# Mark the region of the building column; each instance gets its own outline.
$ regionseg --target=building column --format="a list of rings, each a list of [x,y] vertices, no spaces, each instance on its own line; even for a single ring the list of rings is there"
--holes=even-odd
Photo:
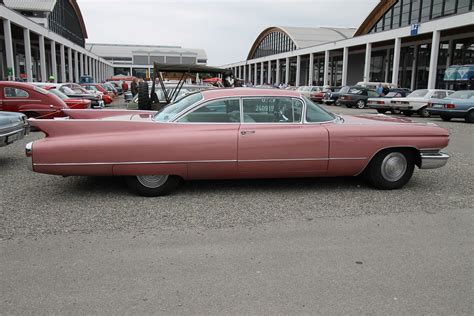
[[[434,89],[436,85],[437,66],[438,62],[438,57],[440,41],[440,31],[434,31],[432,37],[430,62],[428,80],[428,89]]]
[[[313,85],[314,77],[314,54],[312,53],[310,53],[309,58],[309,70],[308,75],[309,73],[308,80],[308,85],[312,86]]]
[[[401,38],[399,37],[395,39],[394,52],[393,66],[392,77],[392,84],[398,84],[399,68],[400,60],[401,42]]]
[[[68,48],[68,80],[69,82],[73,82],[73,69],[72,54],[72,50],[69,46]]]
[[[254,85],[257,85],[257,74],[258,76],[257,68],[258,64],[256,62],[254,65]]]
[[[37,80],[43,82],[47,81],[46,57],[45,48],[45,39],[43,35],[39,35],[39,48],[40,62],[40,66],[41,80]]]
[[[296,75],[295,86],[300,86],[300,82],[301,66],[301,56],[299,55],[297,56],[296,69]]]
[[[5,42],[6,61],[7,67],[10,71],[11,68],[11,75],[9,75],[9,80],[14,80],[15,76],[14,54],[13,53],[13,44],[11,30],[11,24],[10,20],[3,19],[4,34]]]
[[[278,58],[276,61],[276,69],[275,84],[278,85],[280,84],[280,61]]]
[[[324,66],[324,71],[323,82],[323,86],[329,84],[329,67],[330,51],[328,50],[325,51]]]
[[[272,83],[272,76],[271,65],[272,67],[271,62],[271,60],[269,60],[268,63],[268,71],[267,76],[268,80],[267,78],[269,84],[271,85]]]
[[[246,73],[247,67],[244,63],[243,68],[243,80],[244,82],[247,81]]]
[[[81,53],[79,53],[80,69],[80,76],[83,76],[84,74],[84,55]],[[79,81],[78,82],[79,84]]]
[[[371,57],[372,43],[367,43],[366,46],[365,62],[364,66],[364,70],[363,81],[365,82],[369,82],[370,80],[370,69]]]
[[[56,43],[54,40],[50,40],[51,54],[51,59],[52,75],[54,78],[54,82],[57,83],[58,76],[57,69],[56,50]]]
[[[348,69],[348,59],[349,47],[344,47],[343,50],[343,56],[342,75],[342,80],[341,84],[342,86],[346,86],[347,85]]]
[[[416,84],[415,86],[416,80],[417,67],[418,51],[418,45],[415,44],[414,49],[412,65],[412,70],[411,77],[410,88],[412,91],[415,90]]]
[[[265,65],[264,67],[264,62],[261,62],[260,65],[260,85],[263,85],[264,83],[264,71]]]
[[[389,78],[390,59],[390,49],[387,49],[386,52],[384,67],[384,82],[388,82]]]
[[[90,75],[89,66],[89,57],[86,55],[84,55],[84,60],[85,66],[84,75]]]
[[[290,67],[290,61],[289,57],[286,58],[285,73],[285,84],[289,85],[289,79],[290,75],[289,77]]]
[[[60,44],[60,53],[61,71],[61,82],[67,82],[66,75],[66,68],[65,53],[65,49],[64,45]]]
[[[252,82],[252,65],[250,64],[248,64],[248,81],[251,82]]]
[[[25,56],[25,66],[27,78],[28,83],[33,81],[32,70],[32,65],[31,46],[30,33],[29,29],[24,28],[26,29],[23,29],[24,40]]]
[[[76,51],[74,51],[74,82],[79,83],[79,53]]]

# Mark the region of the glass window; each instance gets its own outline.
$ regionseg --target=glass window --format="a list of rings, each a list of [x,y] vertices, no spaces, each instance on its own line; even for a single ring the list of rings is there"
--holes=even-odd
[[[432,12],[431,17],[433,19],[438,18],[442,16],[443,6],[443,0],[433,0]]]
[[[370,91],[369,89],[368,94],[368,96],[371,97],[378,97],[380,96],[377,92],[373,91]]]
[[[419,22],[419,16],[420,10],[421,0],[413,0],[412,2],[411,13],[410,24],[414,24]]]
[[[321,122],[325,122],[333,120],[335,118],[334,114],[328,112],[316,104],[308,98],[304,97],[307,106],[306,115],[306,121],[312,123]]]
[[[403,2],[401,18],[401,27],[406,26],[409,24],[410,18],[410,10],[411,2],[407,0],[404,0]]]
[[[350,88],[348,92],[346,92],[350,94],[367,95],[367,91],[364,89],[362,89],[354,87],[355,88]]]
[[[474,99],[474,91],[470,90],[461,90],[463,91],[458,91],[453,93],[449,95],[449,98],[454,99],[463,99],[465,100],[470,99]]]
[[[421,17],[420,22],[425,22],[430,20],[431,8],[431,1],[433,0],[423,0],[422,2]]]
[[[296,99],[281,97],[276,98],[274,97],[263,97],[259,98],[247,98],[243,99],[243,105],[244,123],[292,123],[301,121],[303,104],[302,102]]]
[[[426,89],[419,89],[421,90],[416,90],[409,94],[407,97],[423,97],[428,94],[429,91]]]
[[[240,104],[239,99],[223,99],[219,100],[211,101],[203,105],[189,113],[188,113],[178,120],[178,122],[215,123],[240,123]]]
[[[471,9],[472,11],[472,1],[470,0],[458,0],[458,6],[457,13],[459,14],[469,12]]]
[[[183,111],[187,108],[202,100],[203,98],[202,93],[194,93],[188,95],[173,103],[172,103],[165,107],[159,110],[154,116],[154,120],[158,122],[168,122],[174,119],[179,113]]]
[[[24,90],[16,88],[10,87],[5,87],[4,90],[5,97],[10,98],[28,98],[29,96],[29,94]]]
[[[444,91],[435,91],[432,96],[432,98],[436,98],[441,99],[446,97],[446,92]]]
[[[456,0],[445,0],[444,15],[450,15],[455,13],[456,5]]]

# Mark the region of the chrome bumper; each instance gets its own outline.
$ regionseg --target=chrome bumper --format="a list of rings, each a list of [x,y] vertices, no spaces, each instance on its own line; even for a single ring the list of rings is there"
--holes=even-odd
[[[433,169],[443,167],[447,162],[450,157],[448,154],[441,152],[427,152],[423,153],[423,152],[420,154],[421,158],[421,162],[420,169]]]

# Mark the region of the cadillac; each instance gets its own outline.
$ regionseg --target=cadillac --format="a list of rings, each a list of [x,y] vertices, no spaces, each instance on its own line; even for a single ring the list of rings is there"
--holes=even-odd
[[[434,124],[416,123],[407,118],[393,118],[383,115],[340,116],[326,111],[296,91],[272,89],[229,88],[199,91],[188,95],[157,111],[104,110],[100,111],[63,109],[64,119],[29,119],[30,124],[43,131],[47,137],[27,144],[26,153],[29,168],[35,172],[66,176],[124,176],[129,187],[138,194],[145,196],[164,195],[176,187],[180,180],[341,176],[365,176],[371,185],[379,189],[397,189],[403,187],[411,177],[415,166],[421,169],[439,168],[445,165],[450,156],[440,151],[448,145],[449,135],[447,130]]]

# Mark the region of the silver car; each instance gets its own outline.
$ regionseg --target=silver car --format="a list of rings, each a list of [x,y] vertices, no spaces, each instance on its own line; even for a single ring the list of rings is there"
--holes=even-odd
[[[27,121],[27,117],[22,113],[10,112],[6,112],[0,111],[0,147],[3,147],[23,138],[29,133],[30,129],[29,125]]]

